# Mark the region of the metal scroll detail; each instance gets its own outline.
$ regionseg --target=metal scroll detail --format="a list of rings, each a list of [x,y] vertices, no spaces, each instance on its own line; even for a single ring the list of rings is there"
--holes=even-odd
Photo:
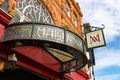
[[[40,0],[19,0],[17,3],[16,9],[16,13],[20,16],[20,22],[25,22],[23,21],[30,22],[32,21],[33,23],[33,21],[36,22],[52,23],[53,23],[53,21],[49,13],[45,7]]]
[[[0,0],[0,9],[1,9],[8,13],[14,17],[11,22],[11,23],[20,22],[37,22],[52,23],[53,25],[53,21],[51,16],[48,11],[44,5],[41,1],[42,0]]]

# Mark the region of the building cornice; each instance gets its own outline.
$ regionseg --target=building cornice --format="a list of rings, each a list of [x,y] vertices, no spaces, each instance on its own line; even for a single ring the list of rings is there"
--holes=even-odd
[[[79,4],[74,1],[76,0],[71,0],[72,3],[77,11],[80,15],[82,18],[83,15],[80,8]]]

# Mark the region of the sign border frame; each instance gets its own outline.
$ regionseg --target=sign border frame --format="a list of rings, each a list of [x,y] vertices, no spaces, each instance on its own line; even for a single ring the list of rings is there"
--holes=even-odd
[[[103,30],[104,29],[100,29],[96,30],[85,33],[85,40],[87,48],[87,49],[91,49],[101,47],[106,46],[105,36]],[[97,30],[101,30],[103,40],[104,44],[102,45],[92,47],[88,47],[87,34],[92,32],[99,31]]]

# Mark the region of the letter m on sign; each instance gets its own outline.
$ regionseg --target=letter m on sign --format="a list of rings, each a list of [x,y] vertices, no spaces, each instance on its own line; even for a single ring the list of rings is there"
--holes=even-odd
[[[103,46],[107,45],[105,43],[104,35],[103,34],[103,30],[102,29],[98,29],[100,30],[93,31],[85,34],[87,46],[89,48],[93,48]]]

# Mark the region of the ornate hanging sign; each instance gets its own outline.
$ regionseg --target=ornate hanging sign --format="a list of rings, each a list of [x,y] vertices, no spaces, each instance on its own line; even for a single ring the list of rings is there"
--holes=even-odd
[[[103,33],[103,29],[98,29],[100,30],[94,30],[96,31],[89,32],[85,34],[86,38],[87,46],[89,48],[93,48],[97,47],[104,46],[106,45],[104,35]]]

